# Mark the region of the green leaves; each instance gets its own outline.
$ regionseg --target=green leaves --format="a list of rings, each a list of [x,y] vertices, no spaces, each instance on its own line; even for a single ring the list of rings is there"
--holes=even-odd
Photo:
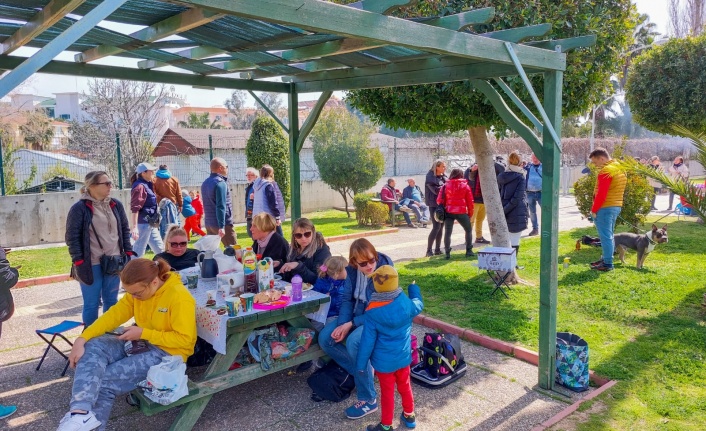
[[[285,207],[288,207],[290,200],[289,171],[289,144],[287,138],[283,135],[281,127],[271,118],[267,116],[260,116],[253,122],[251,134],[246,146],[246,154],[248,166],[254,167],[259,170],[264,164],[268,164],[272,166],[274,170],[275,179],[283,195]]]

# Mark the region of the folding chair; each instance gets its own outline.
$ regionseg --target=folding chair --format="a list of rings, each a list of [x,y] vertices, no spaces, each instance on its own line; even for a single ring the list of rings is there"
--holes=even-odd
[[[66,366],[60,376],[64,376],[69,366],[68,357],[59,349],[53,344],[57,336],[62,339],[71,346],[74,345],[62,334],[80,326],[84,326],[85,323],[67,320],[65,320],[54,326],[44,329],[35,330],[38,336],[44,340],[48,345],[36,369],[38,371],[46,357],[46,356],[50,349],[53,349],[66,359]],[[44,335],[51,336],[50,340]]]

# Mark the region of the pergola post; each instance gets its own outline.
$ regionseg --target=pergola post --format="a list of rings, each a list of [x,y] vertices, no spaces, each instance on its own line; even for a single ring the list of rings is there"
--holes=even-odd
[[[301,203],[300,156],[297,146],[300,131],[298,113],[298,96],[295,84],[291,84],[288,96],[289,141],[290,171],[290,195],[291,199],[290,204],[292,221],[301,217]]]
[[[558,281],[558,224],[559,210],[560,147],[548,130],[553,124],[555,136],[561,136],[563,71],[544,72],[544,110],[547,116],[544,126],[542,154],[540,158],[543,165],[542,180],[541,225],[540,282],[539,341],[539,387],[546,389],[554,389],[556,338],[557,291]]]

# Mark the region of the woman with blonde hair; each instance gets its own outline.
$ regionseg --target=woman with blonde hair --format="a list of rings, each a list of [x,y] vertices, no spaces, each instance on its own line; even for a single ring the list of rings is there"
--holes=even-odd
[[[83,299],[82,320],[87,327],[98,318],[98,309],[102,301],[104,313],[118,301],[119,280],[119,271],[133,253],[130,237],[130,229],[125,209],[120,201],[109,196],[114,185],[106,171],[92,171],[85,176],[81,198],[70,208],[66,222],[65,240],[72,262],[71,276],[79,282]]]
[[[265,212],[269,214],[275,218],[277,226],[277,232],[284,237],[281,225],[285,220],[285,208],[283,196],[274,178],[274,170],[270,165],[264,164],[260,170],[260,177],[256,179],[253,185],[253,205],[252,216]]]
[[[188,239],[187,232],[181,226],[174,224],[167,227],[165,238],[165,251],[156,255],[152,260],[163,259],[170,265],[173,270],[178,271],[196,266],[198,256],[200,251],[192,248],[188,248]]]
[[[287,259],[287,263],[283,264],[279,271],[283,276],[286,281],[290,281],[293,276],[299,274],[305,282],[313,285],[317,280],[319,267],[331,256],[331,252],[322,234],[316,231],[314,224],[308,218],[300,218],[295,221],[292,226],[292,234],[290,248]]]
[[[526,170],[521,167],[521,159],[517,151],[509,154],[507,170],[499,174],[497,178],[500,190],[502,204],[510,235],[511,246],[516,250],[516,254],[519,255],[519,248],[521,235],[524,230],[527,229],[529,213],[526,192],[526,182],[525,178]]]
[[[179,274],[170,271],[170,265],[162,259],[155,261],[140,258],[129,261],[120,277],[126,293],[118,303],[85,329],[75,341],[69,355],[69,363],[75,371],[69,412],[62,418],[57,431],[105,430],[115,398],[136,388],[138,383],[145,379],[151,366],[159,364],[164,356],[173,355],[179,356],[185,361],[193,353],[196,336],[196,301],[181,282]],[[135,325],[118,328],[134,317]]]
[[[270,215],[266,213],[261,213],[253,217],[251,226],[252,238],[254,241],[252,248],[255,253],[273,259],[274,271],[278,272],[281,267],[287,259],[289,252],[289,245],[285,239],[275,231],[277,226],[274,218]]]

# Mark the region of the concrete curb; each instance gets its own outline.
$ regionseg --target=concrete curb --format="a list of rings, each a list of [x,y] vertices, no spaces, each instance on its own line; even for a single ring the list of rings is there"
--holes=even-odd
[[[24,279],[20,279],[14,287],[15,289],[60,282],[72,280],[69,274],[61,274],[59,275],[54,275]],[[370,236],[374,236],[393,233],[397,233],[400,228],[388,228],[379,230],[361,232],[357,233],[334,236],[325,239],[328,242],[333,242],[360,238]]]
[[[538,367],[539,360],[538,353],[516,345],[489,337],[471,330],[462,328],[425,315],[420,314],[414,318],[414,323],[444,332],[456,335],[462,339],[492,350],[509,355]],[[534,427],[531,431],[542,431],[554,425],[576,411],[581,404],[594,398],[606,391],[618,382],[596,374],[592,369],[589,373],[590,379],[598,388],[580,400],[571,405],[541,424]]]

